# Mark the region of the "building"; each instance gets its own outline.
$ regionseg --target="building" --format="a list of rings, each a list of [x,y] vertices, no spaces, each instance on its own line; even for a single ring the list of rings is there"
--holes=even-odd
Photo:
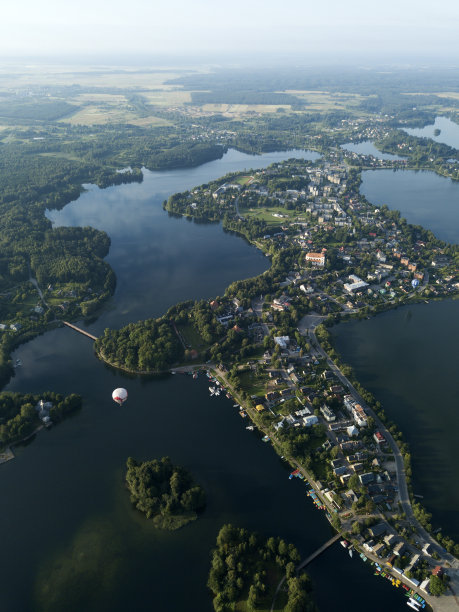
[[[371,471],[370,473],[366,473],[359,475],[359,480],[362,485],[366,485],[374,481],[374,475]]]
[[[289,336],[280,336],[278,337],[274,337],[274,341],[279,347],[283,349],[287,349],[290,342],[290,340]]]
[[[368,286],[368,284],[357,276],[355,275],[350,275],[348,279],[352,282],[346,283],[344,284],[344,288],[348,293],[352,293],[356,291],[358,291]]]
[[[332,410],[326,405],[325,405],[320,408],[320,411],[327,422],[332,422],[336,420],[336,417]]]
[[[373,436],[373,437],[377,444],[382,444],[386,442],[385,439],[379,431],[376,431]]]
[[[309,427],[313,425],[318,423],[318,419],[317,416],[313,415],[309,415],[311,416],[307,416],[303,417],[303,425],[307,427]]]
[[[325,265],[325,254],[323,253],[310,252],[306,254],[305,258],[306,262],[310,262],[312,265],[320,267],[324,267]]]

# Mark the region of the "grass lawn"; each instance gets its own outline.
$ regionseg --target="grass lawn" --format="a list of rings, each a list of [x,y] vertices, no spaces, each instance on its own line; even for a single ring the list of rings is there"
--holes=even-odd
[[[202,338],[193,325],[189,324],[185,325],[177,325],[177,328],[181,334],[186,344],[192,348],[197,349],[202,349],[208,346],[207,345]]]
[[[248,176],[243,176],[239,177],[235,180],[233,182],[237,184],[244,185],[245,185],[252,181],[254,178],[253,176],[247,175]]]
[[[239,377],[241,384],[242,389],[250,395],[256,395],[260,397],[264,397],[267,383],[267,379],[266,376],[261,377],[257,377],[255,373],[251,371],[247,371],[240,374]]]
[[[269,226],[277,226],[285,221],[295,219],[301,215],[297,210],[290,210],[280,207],[245,208],[239,207],[241,215],[248,219],[251,218],[265,221]],[[282,217],[275,217],[274,214],[284,215]]]

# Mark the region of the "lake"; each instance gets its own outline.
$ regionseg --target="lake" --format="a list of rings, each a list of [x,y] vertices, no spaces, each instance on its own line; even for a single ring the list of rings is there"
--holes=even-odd
[[[361,193],[372,203],[379,206],[385,204],[391,209],[399,210],[408,222],[422,226],[433,231],[438,238],[456,244],[459,240],[459,182],[444,178],[430,171],[399,170],[381,169],[364,171],[362,175]]]
[[[356,153],[360,155],[371,155],[377,159],[384,160],[404,160],[405,158],[395,155],[387,153],[384,153],[378,150],[372,141],[368,140],[362,142],[354,143],[351,142],[341,145],[341,148]]]
[[[256,433],[250,432],[229,399],[209,397],[207,379],[179,375],[149,380],[127,376],[106,367],[94,355],[91,340],[62,327],[20,347],[14,356],[23,362],[7,389],[22,392],[52,389],[61,393],[78,392],[85,398],[82,410],[55,428],[39,434],[33,442],[17,450],[17,459],[2,466],[0,539],[4,561],[0,578],[0,609],[10,611],[146,611],[167,612],[212,610],[211,598],[206,586],[210,552],[219,529],[226,521],[294,542],[304,558],[332,536],[332,529],[322,513],[314,508],[302,482],[288,480],[288,468]],[[290,152],[254,157],[231,151],[221,159],[194,169],[146,173],[144,182],[101,190],[93,187],[62,210],[47,213],[55,224],[90,225],[106,230],[113,241],[108,259],[118,276],[117,290],[111,304],[91,327],[97,333],[108,326],[120,326],[134,319],[160,315],[176,300],[214,296],[234,280],[263,272],[269,261],[239,237],[224,233],[220,225],[202,225],[169,216],[160,205],[171,193],[193,187],[234,170],[259,167],[297,155],[313,157],[317,154]],[[208,508],[198,521],[175,533],[157,531],[131,507],[122,477],[127,456],[143,459],[166,456],[190,469],[207,494]],[[351,559],[338,543],[310,566],[321,610],[367,611],[370,599],[373,612],[406,609],[402,594],[381,578],[374,578],[370,567],[355,558]],[[120,385],[129,389],[129,402],[121,408],[111,401],[111,390]]]
[[[405,128],[404,131],[413,136],[430,138],[434,140],[448,145],[457,149],[459,149],[459,124],[456,123],[445,117],[439,116],[435,118],[435,122],[422,128]],[[433,132],[437,129],[440,130],[440,134],[436,136]]]

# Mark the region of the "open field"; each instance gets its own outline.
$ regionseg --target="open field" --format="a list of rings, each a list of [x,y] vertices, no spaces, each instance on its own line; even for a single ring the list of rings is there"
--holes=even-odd
[[[293,95],[297,97],[306,104],[308,110],[327,111],[331,110],[344,109],[351,107],[356,107],[365,97],[358,94],[340,93],[338,92],[334,93],[322,91],[294,90],[287,90],[285,91],[276,93],[284,93]]]
[[[246,218],[251,218],[265,221],[269,226],[277,226],[287,219],[292,220],[306,221],[306,217],[295,210],[288,210],[284,208],[278,207],[242,208],[240,205],[239,209],[242,216]],[[274,214],[283,215],[282,217],[275,217]]]
[[[263,114],[274,113],[279,109],[283,109],[285,111],[291,111],[290,105],[274,105],[252,104],[217,104],[210,103],[202,105],[202,110],[206,112],[219,113],[225,116],[232,117],[252,113],[259,113]]]
[[[154,116],[140,117],[135,111],[131,110],[127,104],[118,106],[114,105],[97,105],[91,104],[79,110],[74,114],[69,117],[66,117],[60,120],[61,123],[69,123],[72,125],[92,125],[114,123],[129,123],[141,126],[148,126],[169,125],[168,121]]]
[[[181,105],[185,103],[191,102],[191,94],[187,91],[175,89],[164,89],[156,91],[142,91],[141,96],[150,104],[165,106],[174,106]]]
[[[12,66],[3,66],[0,70],[0,91],[5,89],[18,88],[32,89],[36,87],[53,87],[78,85],[82,87],[116,88],[127,89],[154,89],[159,88],[170,89],[174,87],[164,83],[168,80],[179,77],[185,72],[180,69],[170,69],[158,70],[146,68],[135,69],[127,67],[99,66],[90,68],[86,66],[68,66],[44,65],[28,66],[20,65]]]

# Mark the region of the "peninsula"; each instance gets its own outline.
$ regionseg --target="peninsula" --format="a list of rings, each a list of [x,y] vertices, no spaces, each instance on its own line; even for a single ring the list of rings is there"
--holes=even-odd
[[[381,404],[354,379],[351,369],[342,363],[330,343],[327,327],[351,317],[366,317],[403,304],[458,294],[456,271],[459,249],[438,239],[429,231],[409,224],[395,211],[373,205],[359,193],[360,169],[352,165],[348,155],[335,149],[316,162],[290,160],[259,171],[232,174],[190,191],[171,196],[164,206],[167,211],[209,221],[222,221],[225,229],[243,235],[271,258],[271,268],[261,276],[231,284],[223,297],[174,305],[161,319],[132,324],[118,331],[109,330],[95,343],[98,355],[133,371],[150,371],[145,356],[149,330],[164,329],[158,358],[161,364],[174,364],[174,370],[198,369],[192,364],[208,362],[216,383],[241,406],[241,416],[248,415],[269,442],[292,466],[292,475],[305,479],[312,495],[335,528],[383,574],[390,576],[437,609],[447,609],[458,587],[459,546],[446,536],[432,537],[431,517],[413,497],[409,449],[397,427],[387,419]],[[374,167],[390,167],[391,162],[372,159]],[[439,605],[431,597],[449,590]],[[120,350],[131,357],[123,361]]]

